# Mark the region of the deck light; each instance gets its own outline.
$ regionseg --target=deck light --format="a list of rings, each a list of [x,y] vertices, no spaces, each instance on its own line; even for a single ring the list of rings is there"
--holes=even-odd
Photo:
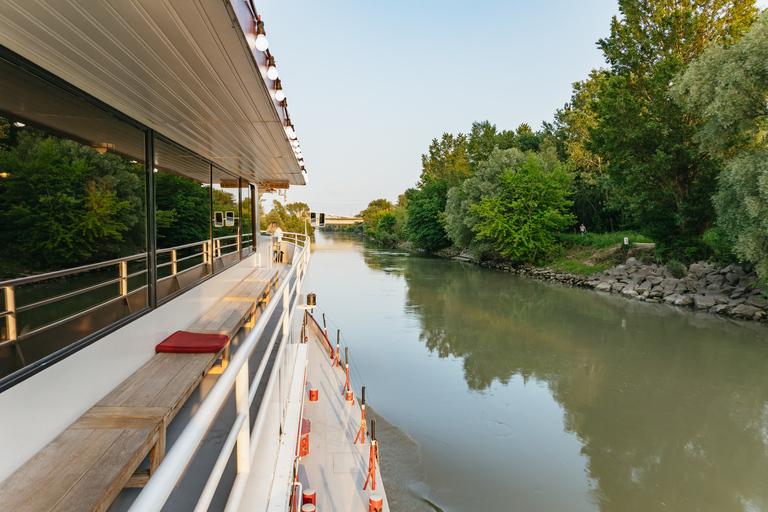
[[[289,119],[286,122],[285,131],[288,137],[292,139],[296,138],[295,137],[295,132],[291,123]]]
[[[275,81],[278,77],[278,72],[276,68],[275,63],[274,57],[270,55],[268,60],[268,64],[267,77],[271,80]]]
[[[307,306],[312,307],[316,307],[316,294],[310,292],[307,296]]]
[[[25,124],[21,122],[14,122],[14,126],[21,128],[25,126]]]
[[[275,83],[275,99],[279,102],[283,102],[281,101],[285,100],[285,95],[282,89],[280,80],[276,78]]]
[[[268,46],[268,41],[265,34],[264,25],[262,21],[258,19],[257,26],[255,45],[256,49],[263,52],[267,50]]]

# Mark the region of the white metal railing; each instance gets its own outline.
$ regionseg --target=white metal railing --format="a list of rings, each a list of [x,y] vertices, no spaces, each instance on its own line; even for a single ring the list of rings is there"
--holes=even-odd
[[[278,383],[283,368],[288,364],[293,364],[288,349],[292,344],[291,327],[296,308],[301,298],[301,286],[306,275],[310,252],[309,236],[291,233],[298,255],[294,252],[293,264],[276,292],[276,297],[282,297],[282,301],[273,299],[264,310],[252,329],[233,356],[229,363],[144,488],[132,505],[129,512],[149,512],[161,510],[174,488],[179,482],[225,403],[231,395],[234,387],[236,410],[236,416],[196,507],[195,512],[207,511],[226,465],[234,449],[237,459],[237,475],[230,491],[225,511],[230,512],[236,510],[240,504],[260,440],[260,435],[268,419],[265,409],[275,394],[281,395]],[[249,389],[249,360],[259,340],[276,311],[279,304],[283,306],[279,319],[280,329],[276,327],[254,378]],[[253,429],[249,432],[249,409],[254,399],[279,332],[282,337],[269,379],[258,411]],[[283,422],[282,413],[277,421]]]

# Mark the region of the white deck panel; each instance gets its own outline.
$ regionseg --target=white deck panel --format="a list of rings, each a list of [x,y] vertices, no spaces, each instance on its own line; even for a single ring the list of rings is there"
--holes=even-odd
[[[377,494],[383,497],[383,512],[389,512],[383,481],[377,465],[376,472],[376,490],[372,490],[371,483],[363,490],[367,476],[370,450],[370,440],[366,435],[365,444],[353,444],[361,424],[361,412],[357,395],[353,406],[341,395],[346,373],[342,369],[332,367],[326,342],[314,336],[312,330],[308,329],[309,363],[307,369],[307,381],[305,387],[304,418],[311,421],[311,431],[309,435],[309,454],[301,459],[299,470],[299,480],[304,489],[311,488],[316,491],[317,512],[353,512],[368,511],[370,494]],[[316,402],[310,402],[308,396],[310,388],[318,389],[320,399]]]

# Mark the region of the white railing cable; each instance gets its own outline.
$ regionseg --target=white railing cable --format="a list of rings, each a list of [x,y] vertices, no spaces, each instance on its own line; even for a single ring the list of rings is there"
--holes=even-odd
[[[147,512],[160,511],[187,468],[221,409],[229,397],[242,369],[247,368],[247,363],[258,341],[281,301],[275,300],[269,303],[258,320],[231,359],[226,369],[219,377],[166,456],[147,484],[129,509],[130,512]],[[291,282],[294,275],[298,276],[298,270],[305,267],[308,255],[309,243],[304,239],[304,245],[274,296],[279,297],[292,287]],[[248,473],[238,473],[237,479],[247,479]],[[238,438],[242,438],[242,430],[237,428]],[[253,454],[253,441],[247,450]],[[273,368],[279,368],[277,357]],[[238,462],[238,471],[243,467]],[[270,384],[273,379],[274,373],[270,378]],[[252,457],[246,457],[249,463]],[[242,449],[237,449],[239,456]],[[295,300],[293,307],[299,302]]]

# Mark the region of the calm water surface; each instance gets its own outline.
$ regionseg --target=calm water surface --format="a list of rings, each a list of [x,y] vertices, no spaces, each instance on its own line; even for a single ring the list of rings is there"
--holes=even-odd
[[[364,384],[369,402],[376,411],[384,481],[393,512],[429,510],[462,511],[491,510],[538,511],[768,511],[768,328],[663,305],[639,303],[611,295],[547,284],[448,260],[386,248],[349,235],[319,233],[314,249],[309,283],[329,321],[329,334],[334,337],[336,325],[349,348],[356,385]]]

